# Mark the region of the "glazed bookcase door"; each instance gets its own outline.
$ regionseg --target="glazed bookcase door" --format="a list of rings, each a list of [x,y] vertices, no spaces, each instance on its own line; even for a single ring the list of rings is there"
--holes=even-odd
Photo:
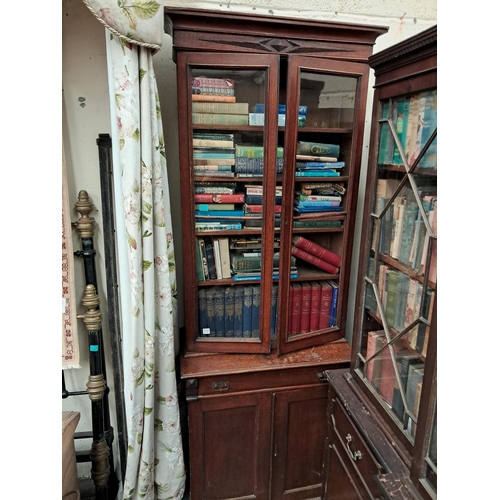
[[[408,94],[380,99],[378,105],[376,165],[372,165],[372,176],[369,182],[369,213],[365,212],[365,218],[369,217],[367,245],[365,249],[364,274],[358,285],[362,290],[358,297],[362,302],[361,320],[354,326],[358,333],[355,357],[355,373],[363,383],[364,391],[382,408],[389,424],[401,437],[403,444],[414,457],[423,457],[412,470],[415,484],[424,480],[431,497],[436,494],[437,474],[437,457],[435,441],[436,419],[433,415],[435,408],[435,362],[437,295],[437,92],[435,88],[424,87]]]
[[[278,352],[287,352],[340,339],[345,336],[345,326],[352,240],[355,207],[357,197],[363,125],[359,110],[364,109],[367,91],[367,67],[360,64],[296,56],[290,56],[288,66],[286,129],[284,133],[285,167],[283,178],[282,222],[280,235],[281,245],[281,266],[279,296],[279,310],[288,312],[278,315]]]
[[[263,353],[270,351],[271,307],[275,230],[272,218],[267,217],[269,210],[273,207],[277,174],[277,111],[275,95],[278,87],[277,56],[247,55],[243,66],[238,55],[211,53],[180,53],[177,60],[179,104],[186,112],[180,114],[179,127],[182,197],[185,299],[193,314],[186,314],[187,351]],[[246,189],[250,186],[262,187],[260,207],[247,211]],[[249,123],[250,113],[256,105],[264,106],[269,112],[262,123],[256,125]]]

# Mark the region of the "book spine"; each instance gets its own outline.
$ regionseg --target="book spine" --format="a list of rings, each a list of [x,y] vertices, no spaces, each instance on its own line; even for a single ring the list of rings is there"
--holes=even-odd
[[[204,280],[206,280],[210,279],[210,277],[208,267],[208,263],[205,245],[205,241],[201,238],[199,238],[198,241],[199,246],[200,250],[201,259],[202,263],[202,267],[204,275]]]
[[[297,147],[297,154],[317,156],[338,157],[340,152],[340,147],[339,145],[320,143],[303,141],[299,141]]]
[[[301,305],[302,309],[301,312],[300,333],[306,333],[310,331],[311,312],[312,290],[310,283],[305,282],[301,284],[302,288],[302,300]]]
[[[332,201],[314,200],[310,200],[298,201],[296,200],[294,204],[298,207],[304,207],[302,208],[311,207],[323,208],[326,207],[336,207],[340,206],[340,201]]]
[[[219,96],[219,95],[226,96],[234,96],[234,88],[227,88],[205,87],[192,87],[192,95],[198,95]]]
[[[230,286],[226,286],[224,289],[224,329],[225,337],[234,337],[235,307],[235,292],[234,287]]]
[[[300,333],[301,320],[302,306],[301,308],[302,300],[302,286],[298,283],[293,283],[292,288],[294,289],[293,298],[292,322],[291,327],[291,335]]]
[[[310,325],[310,331],[314,331],[319,329],[319,319],[321,300],[321,285],[317,282],[311,282],[311,302]]]
[[[200,247],[199,242],[197,239],[195,247],[196,260],[197,280],[200,281],[204,281],[205,279],[203,264]]]
[[[209,274],[209,279],[217,279],[217,275],[215,265],[215,256],[213,248],[213,244],[206,242],[205,244],[205,248],[207,257],[207,261]]]
[[[378,152],[378,158],[377,162],[384,165],[387,152],[388,136],[390,133],[388,122],[380,123],[379,141]],[[381,118],[383,119],[387,119],[389,115],[389,101],[385,101],[382,103]]]
[[[204,94],[200,93],[192,92],[192,101],[197,102],[220,102],[235,103],[237,98],[233,95],[212,95],[209,93]],[[234,91],[231,89],[227,89],[230,90],[234,95]]]
[[[208,320],[207,311],[207,288],[200,288],[198,292],[198,309],[199,331],[199,336],[202,337],[210,336],[210,328]]]
[[[213,210],[203,211],[195,210],[195,217],[200,216],[211,216],[220,218],[221,217],[242,217],[245,215],[244,214],[243,210]]]
[[[316,220],[308,221],[303,221],[293,220],[293,228],[334,228],[341,227],[343,221],[314,221]]]
[[[235,157],[258,158],[264,158],[264,146],[237,144],[235,146]],[[277,158],[283,158],[283,151],[284,151],[282,146],[277,146]]]
[[[345,167],[345,162],[328,162],[300,161],[296,161],[296,169],[300,170],[311,169],[331,169],[333,168],[340,169]]]
[[[303,202],[318,201],[336,202],[340,202],[343,198],[341,196],[319,195],[305,195],[299,194],[297,197],[298,200]]]
[[[340,267],[341,263],[341,257],[334,252],[316,243],[301,236],[294,236],[292,239],[293,245],[333,265],[333,266]]]
[[[248,205],[262,205],[263,201],[263,195],[260,195],[249,194],[245,195],[245,203]],[[280,196],[276,196],[275,199],[275,204],[277,205],[281,205],[282,197]]]
[[[248,125],[248,115],[238,114],[227,114],[205,113],[200,113],[192,112],[192,123],[197,125],[200,124],[213,124],[236,125]]]
[[[234,148],[234,142],[230,140],[216,139],[209,139],[197,138],[193,137],[193,147],[202,147],[225,148]]]
[[[250,285],[244,286],[243,309],[243,337],[247,338],[251,338],[252,328],[252,310],[253,290]]]
[[[235,338],[239,338],[243,337],[243,314],[244,292],[244,287],[241,285],[236,285],[234,288],[234,318],[233,335]]]
[[[389,326],[395,327],[395,319],[398,296],[397,297],[398,285],[398,275],[399,271],[393,270],[388,270],[386,277],[386,288],[387,292],[386,305],[386,319]]]
[[[215,337],[216,333],[215,316],[215,297],[216,291],[215,287],[212,287],[207,290],[206,295],[206,300],[207,326],[209,333],[209,337]]]
[[[409,112],[410,101],[409,98],[403,98],[398,102],[398,106],[396,126],[396,131],[402,148],[404,148],[406,141],[406,135]],[[396,144],[394,150],[393,163],[396,165],[403,165],[402,155],[403,156],[405,151],[400,151]]]
[[[332,295],[333,290],[330,284],[325,281],[320,282],[321,288],[321,297],[319,319],[318,329],[321,330],[329,327],[329,323],[331,307]]]
[[[339,177],[341,173],[332,171],[325,170],[323,171],[296,171],[295,174],[296,177]]]
[[[198,77],[194,77],[192,81],[192,87],[196,87],[223,88],[234,88],[234,79],[218,78]]]
[[[194,202],[197,203],[213,204],[236,203],[240,203],[245,202],[243,193],[237,193],[233,194],[194,194]]]
[[[192,113],[206,113],[225,114],[248,115],[248,103],[244,103],[240,102],[239,103],[217,102],[192,102]]]
[[[252,287],[253,288],[252,297],[252,307],[251,330],[251,338],[260,338],[260,305],[261,291],[260,284]]]
[[[195,223],[195,230],[200,232],[207,231],[215,231],[238,230],[242,230],[242,224],[240,223],[217,224],[203,223]]]
[[[338,161],[338,157],[319,156],[309,155],[297,154],[296,156],[296,160],[299,161],[304,161],[309,162],[313,161],[318,162],[325,162],[334,163]]]
[[[264,170],[264,162],[263,158],[236,157],[234,165],[235,165],[235,173],[258,174],[262,175]],[[283,173],[284,159],[282,158],[277,158],[276,163],[276,167],[277,173]]]
[[[235,160],[234,156],[230,158],[193,158],[193,165],[196,166],[223,165],[227,165],[231,166],[235,164]],[[195,184],[199,186],[200,181]],[[208,185],[204,187],[209,187]],[[234,193],[234,188],[233,191]]]

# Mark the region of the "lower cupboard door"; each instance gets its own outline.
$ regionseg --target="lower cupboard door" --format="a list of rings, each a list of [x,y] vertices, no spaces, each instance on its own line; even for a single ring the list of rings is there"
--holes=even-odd
[[[230,396],[190,402],[188,406],[190,450],[190,474],[191,500],[253,499],[263,500],[268,498],[268,490],[270,469],[269,465],[271,398],[271,394],[256,394],[241,396]]]

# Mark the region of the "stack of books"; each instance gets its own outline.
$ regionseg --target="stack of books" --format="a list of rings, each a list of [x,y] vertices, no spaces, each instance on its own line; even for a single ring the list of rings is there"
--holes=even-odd
[[[341,256],[325,247],[296,234],[292,239],[292,255],[293,255],[331,274],[335,275],[339,273],[341,262]]]
[[[296,165],[296,177],[339,177],[341,169],[345,168],[345,162],[338,161],[338,157],[341,149],[338,145],[303,141],[297,142]]]
[[[331,328],[336,326],[338,286],[335,282],[328,280],[319,281],[301,282],[292,283],[290,287],[288,333],[292,335],[297,334],[306,333],[327,328]]]
[[[193,133],[193,168],[195,176],[234,177],[235,152],[234,141],[234,135],[230,133]]]
[[[264,150],[263,146],[248,144],[235,144],[235,173],[237,177],[262,177],[264,170]],[[276,156],[276,170],[278,174],[282,174],[284,162],[283,153],[283,147],[278,146]]]
[[[213,124],[230,125],[248,125],[248,103],[242,102],[236,102],[234,95],[234,79],[217,78],[195,77],[192,82],[192,121],[193,125]],[[200,95],[208,97],[199,98]],[[231,99],[226,99],[226,97],[231,97]]]
[[[265,118],[265,107],[263,103],[257,103],[249,108],[249,125],[254,126],[263,126]],[[305,105],[299,105],[298,114],[298,127],[306,127],[307,106]],[[285,126],[286,118],[286,104],[278,104],[278,126]]]
[[[246,218],[244,224],[246,228],[262,228],[263,198],[263,185],[249,185],[245,187],[245,193],[244,214]],[[282,190],[282,186],[277,186],[275,194],[275,205],[274,209],[275,227],[280,227],[281,219],[281,210]]]
[[[197,237],[196,256],[196,265],[198,281],[205,281],[217,279],[231,279],[229,242],[229,238],[225,237],[213,237]]]
[[[250,338],[259,338],[260,304],[261,290],[259,284],[236,284],[238,285],[226,286],[202,287],[198,290],[200,337]],[[276,338],[277,298],[278,285],[273,283],[272,294],[271,338]]]

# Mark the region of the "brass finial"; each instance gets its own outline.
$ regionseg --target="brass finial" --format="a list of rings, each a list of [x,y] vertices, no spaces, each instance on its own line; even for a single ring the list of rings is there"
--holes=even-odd
[[[107,485],[107,480],[110,473],[110,467],[108,462],[109,452],[109,448],[105,440],[96,442],[95,440],[92,444],[90,452],[90,456],[92,463],[91,475],[95,485],[99,487],[103,487]]]
[[[98,308],[99,304],[99,298],[96,292],[94,285],[90,284],[85,287],[85,292],[81,303],[89,310],[83,315],[77,315],[77,318],[83,319],[86,327],[88,331],[92,331],[94,332],[100,330],[102,322],[102,315]]]
[[[93,238],[94,231],[95,227],[95,220],[93,217],[89,217],[90,212],[94,209],[93,203],[90,200],[87,191],[81,190],[78,195],[78,201],[75,205],[75,208],[81,215],[80,219],[74,224],[79,233],[80,238]]]

